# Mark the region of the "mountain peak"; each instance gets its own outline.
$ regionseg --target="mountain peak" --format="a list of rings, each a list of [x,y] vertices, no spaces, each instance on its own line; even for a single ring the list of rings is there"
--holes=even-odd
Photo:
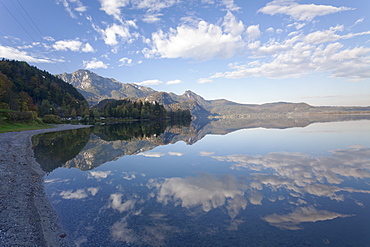
[[[150,95],[145,98],[145,101],[152,102],[156,102],[163,105],[169,105],[176,102],[177,101],[174,101],[168,93],[164,92],[157,92]]]
[[[182,97],[187,99],[196,101],[199,105],[206,109],[207,109],[209,105],[209,101],[205,100],[204,98],[199,95],[195,93],[190,90],[187,90],[182,96]]]

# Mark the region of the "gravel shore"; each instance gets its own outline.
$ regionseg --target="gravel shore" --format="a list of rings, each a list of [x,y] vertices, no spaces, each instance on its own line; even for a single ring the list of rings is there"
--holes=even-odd
[[[35,134],[88,127],[90,127],[85,125],[59,125],[54,128],[16,132],[1,133],[0,136],[0,247],[17,246],[70,246],[68,239],[63,229],[59,223],[58,218],[44,191],[44,172],[36,161],[33,154],[31,137]]]

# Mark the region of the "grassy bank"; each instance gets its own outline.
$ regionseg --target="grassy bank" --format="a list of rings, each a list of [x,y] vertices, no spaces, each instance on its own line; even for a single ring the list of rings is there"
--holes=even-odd
[[[34,123],[1,123],[0,126],[0,133],[11,132],[13,132],[27,130],[42,129],[49,128],[53,127],[51,125]]]

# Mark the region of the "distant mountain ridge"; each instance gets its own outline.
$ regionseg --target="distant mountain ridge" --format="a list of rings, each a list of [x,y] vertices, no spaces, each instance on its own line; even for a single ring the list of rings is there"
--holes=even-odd
[[[88,70],[81,69],[69,74],[65,73],[56,75],[61,79],[68,83],[72,84],[87,100],[91,106],[97,104],[100,100],[111,98],[115,99],[130,98],[140,98],[148,96],[158,91],[156,91],[148,87],[140,86],[136,84],[130,83],[121,83],[114,79],[102,77]]]
[[[142,86],[132,83],[121,83],[114,79],[102,77],[88,70],[79,70],[70,74],[64,73],[57,76],[66,82],[72,84],[87,100],[91,107],[100,101],[106,99],[117,99],[129,98],[135,100],[139,100],[153,102],[157,102],[172,110],[181,109],[189,109],[194,117],[204,119],[211,115],[218,118],[268,118],[285,115],[285,117],[306,115],[313,114],[347,114],[370,113],[370,107],[318,107],[312,106],[306,103],[297,103],[281,102],[262,104],[241,104],[224,99],[212,100],[206,100],[201,96],[189,90],[180,95],[164,92],[159,92],[148,87]]]

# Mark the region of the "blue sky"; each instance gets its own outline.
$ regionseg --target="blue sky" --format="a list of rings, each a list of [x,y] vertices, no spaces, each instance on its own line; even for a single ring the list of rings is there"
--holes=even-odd
[[[315,0],[311,1],[281,0],[141,0],[0,0],[0,57],[25,61],[53,74],[68,73],[85,68],[105,77],[114,78],[123,83],[136,83],[151,87],[156,90],[181,94],[186,90],[192,90],[207,99],[226,99],[242,103],[262,103],[282,101],[293,102],[306,102],[313,105],[370,105],[370,2],[362,0],[343,1]]]

